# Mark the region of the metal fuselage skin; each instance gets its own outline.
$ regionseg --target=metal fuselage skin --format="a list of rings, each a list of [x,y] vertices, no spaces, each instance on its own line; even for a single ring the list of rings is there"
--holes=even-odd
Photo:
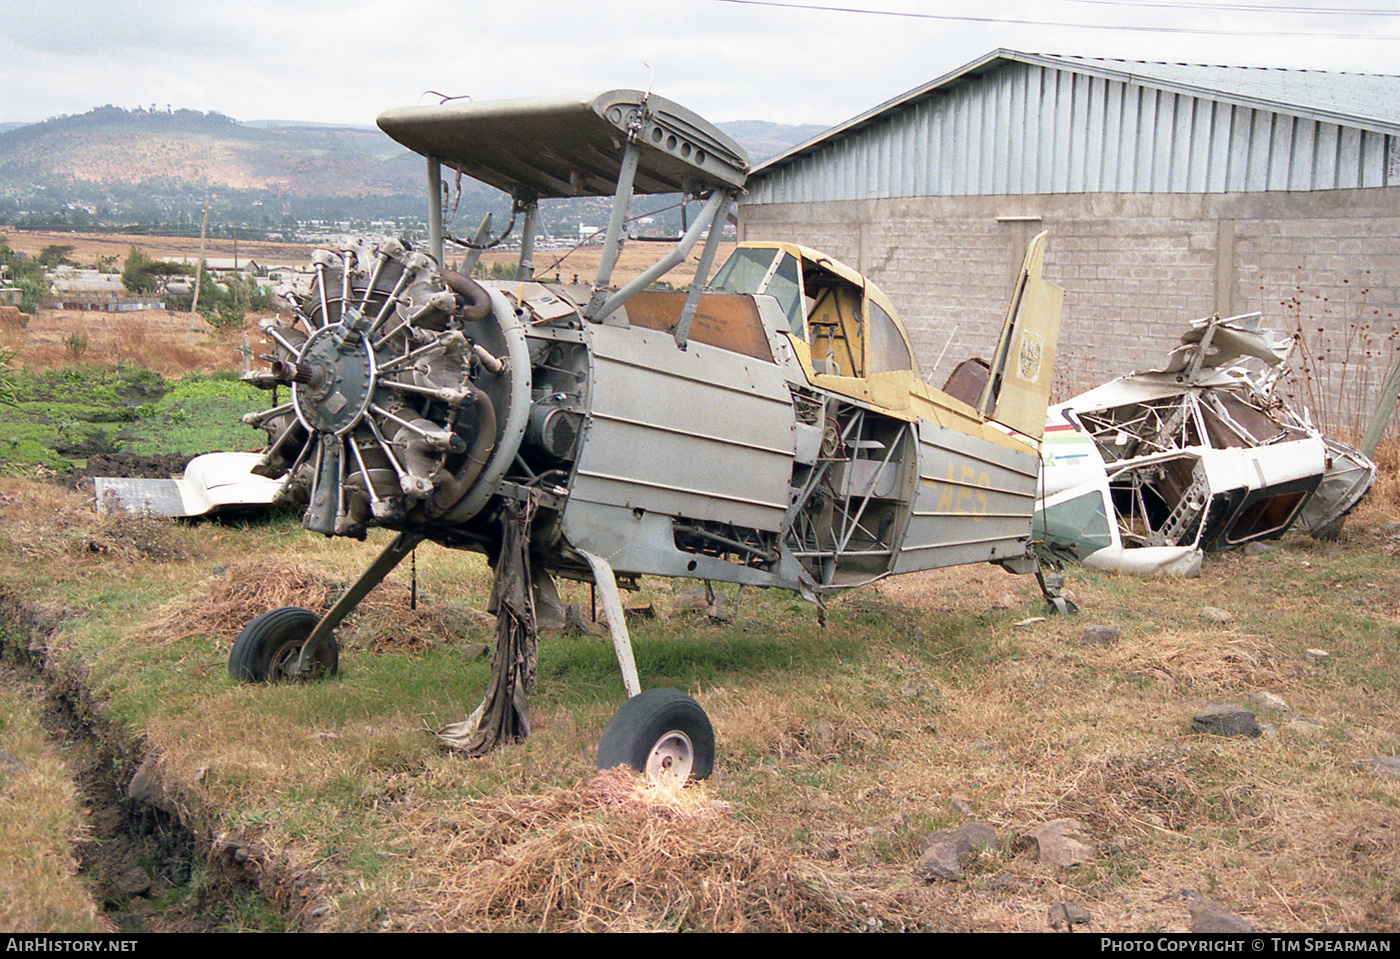
[[[1027,555],[1039,459],[1035,441],[1009,433],[965,403],[925,385],[913,365],[878,370],[869,318],[877,308],[892,320],[888,334],[901,340],[894,356],[909,357],[903,331],[877,288],[850,283],[850,314],[867,321],[844,332],[843,369],[817,325],[821,298],[808,296],[796,315],[771,294],[707,293],[688,344],[679,349],[668,327],[685,294],[643,293],[601,324],[584,321],[565,290],[537,284],[501,284],[530,315],[527,335],[534,366],[532,409],[520,456],[538,475],[553,467],[561,478],[545,501],[536,538],[544,565],[581,575],[580,552],[603,557],[618,574],[688,577],[814,592],[855,586],[890,574],[971,562],[1016,560]],[[818,261],[829,286],[841,284],[830,260],[796,246],[752,244],[739,249],[792,253],[813,283]],[[812,362],[812,343],[827,347],[828,362]]]

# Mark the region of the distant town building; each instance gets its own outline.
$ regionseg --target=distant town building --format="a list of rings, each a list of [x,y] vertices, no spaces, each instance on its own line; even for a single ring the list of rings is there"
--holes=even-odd
[[[74,310],[92,310],[104,312],[125,312],[137,310],[164,309],[163,299],[153,294],[130,295],[125,289],[118,274],[100,272],[96,270],[75,268],[71,266],[58,266],[48,274],[51,293],[49,304],[55,308]]]

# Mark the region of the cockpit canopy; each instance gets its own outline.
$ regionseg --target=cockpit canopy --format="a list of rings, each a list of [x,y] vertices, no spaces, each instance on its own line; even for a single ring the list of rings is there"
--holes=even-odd
[[[795,244],[745,243],[738,247],[719,270],[708,289],[717,292],[764,294],[775,297],[787,318],[791,335],[809,345],[814,366],[821,372],[856,377],[897,370],[917,370],[908,339],[887,296],[857,272],[825,255]]]

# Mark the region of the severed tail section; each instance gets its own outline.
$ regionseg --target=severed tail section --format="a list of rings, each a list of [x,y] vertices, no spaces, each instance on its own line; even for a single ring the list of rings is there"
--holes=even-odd
[[[982,415],[1039,442],[1043,434],[1058,339],[1063,290],[1045,281],[1042,276],[1047,234],[1043,231],[1032,240],[1022,265],[988,378],[976,408]]]

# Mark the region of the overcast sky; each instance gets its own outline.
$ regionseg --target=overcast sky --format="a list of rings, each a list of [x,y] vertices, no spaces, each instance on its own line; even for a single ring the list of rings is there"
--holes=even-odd
[[[487,99],[647,86],[716,122],[751,119],[833,125],[996,49],[1148,60],[1400,73],[1400,4],[1395,0],[1316,0],[1308,6],[1287,5],[1287,0],[1191,0],[1187,2],[1104,0],[772,0],[242,0],[0,0],[0,121],[34,121],[104,105],[215,110],[241,120],[284,119],[367,125],[385,108],[437,101],[437,94]],[[847,12],[855,9],[914,13],[916,17]]]

